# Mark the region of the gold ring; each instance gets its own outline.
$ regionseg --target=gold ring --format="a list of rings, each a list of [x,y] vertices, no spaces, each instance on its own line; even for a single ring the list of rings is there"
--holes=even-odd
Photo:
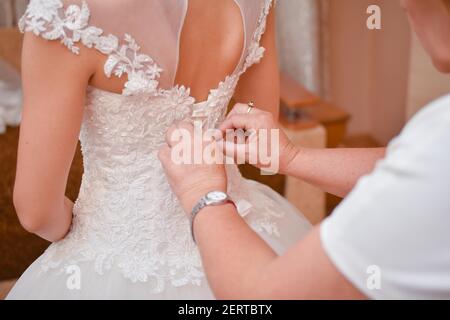
[[[253,101],[251,101],[248,103],[248,107],[247,114],[250,114],[255,105]]]

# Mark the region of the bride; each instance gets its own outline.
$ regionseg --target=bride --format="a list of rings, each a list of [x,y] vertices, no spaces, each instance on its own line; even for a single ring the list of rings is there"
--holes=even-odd
[[[163,173],[157,154],[168,127],[176,120],[201,119],[208,128],[214,127],[224,118],[230,99],[245,102],[252,100],[259,106],[278,115],[278,76],[273,5],[272,0],[227,0],[219,1],[197,0],[32,0],[19,26],[25,34],[23,53],[24,110],[20,136],[14,203],[22,225],[28,230],[54,243],[26,271],[9,294],[8,299],[208,299],[213,297],[202,269],[199,253],[190,235],[189,224]],[[240,213],[258,234],[278,253],[297,241],[310,227],[307,220],[274,191],[258,183],[243,179],[234,165],[228,168],[229,191]],[[84,159],[84,173],[78,199],[74,204],[64,196],[68,174],[79,137]]]

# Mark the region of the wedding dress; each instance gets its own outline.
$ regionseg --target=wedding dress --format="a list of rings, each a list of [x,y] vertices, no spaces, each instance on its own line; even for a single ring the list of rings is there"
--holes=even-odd
[[[87,91],[87,99],[80,137],[84,160],[84,172],[81,189],[73,210],[73,224],[66,238],[53,244],[26,271],[9,294],[8,299],[212,299],[213,295],[206,280],[198,250],[191,237],[189,222],[169,186],[157,157],[158,148],[162,145],[167,128],[176,120],[201,118],[208,128],[214,127],[224,118],[227,106],[234,93],[240,76],[263,57],[264,49],[259,45],[273,0],[234,0],[241,12],[245,34],[244,52],[237,68],[210,92],[206,101],[197,103],[186,87],[173,85],[178,63],[178,50],[180,35],[189,0],[87,0],[32,0],[20,24],[21,31],[31,32],[46,39],[59,41],[75,54],[79,54],[81,44],[108,56],[104,69],[107,76],[129,76],[122,95],[90,87]],[[256,182],[243,179],[235,165],[227,169],[229,184],[229,194],[237,204],[238,210],[248,223],[276,252],[281,253],[310,230],[310,224],[293,206],[271,189]]]

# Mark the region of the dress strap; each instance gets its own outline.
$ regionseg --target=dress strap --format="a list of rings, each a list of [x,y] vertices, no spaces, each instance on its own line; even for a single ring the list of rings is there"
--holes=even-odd
[[[266,30],[267,24],[267,19],[271,9],[276,3],[276,0],[264,0],[263,5],[260,16],[258,20],[257,26],[254,32],[251,42],[248,47],[246,57],[242,67],[239,73],[241,75],[246,72],[248,68],[260,62],[263,57],[266,49],[260,45],[262,37]]]
[[[73,3],[65,7],[61,0],[31,0],[24,15],[20,20],[19,25],[21,32],[30,32],[47,40],[58,40],[74,54],[80,55],[79,43],[89,48],[94,48],[109,57],[104,66],[104,70],[107,77],[115,76],[120,77],[124,74],[128,74],[128,80],[123,91],[123,95],[132,95],[142,93],[153,95],[157,93],[159,83],[157,79],[160,77],[162,70],[154,60],[149,56],[141,53],[141,48],[133,37],[126,33],[123,39],[111,34],[106,35],[101,27],[89,25],[91,13],[86,1],[82,1],[81,5]]]

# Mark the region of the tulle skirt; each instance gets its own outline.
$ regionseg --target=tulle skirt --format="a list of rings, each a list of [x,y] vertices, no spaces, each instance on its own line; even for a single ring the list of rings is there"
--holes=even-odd
[[[203,300],[214,299],[214,296],[207,282],[206,277],[202,280],[200,285],[190,284],[178,287],[167,285],[162,293],[152,293],[149,289],[150,285],[145,282],[133,282],[125,278],[117,267],[113,267],[102,275],[95,272],[93,262],[87,262],[77,263],[78,270],[74,270],[79,273],[81,281],[77,283],[71,283],[73,274],[69,274],[56,270],[43,271],[41,267],[42,255],[29,267],[18,281],[7,297],[7,299],[33,299],[80,300],[97,299],[110,300],[121,299],[144,300]],[[282,254],[291,246],[301,239],[311,229],[311,225],[301,213],[285,199],[271,189],[257,182],[245,180],[245,185],[240,186],[247,188],[248,200],[257,210],[264,210],[269,207],[284,215],[277,220],[277,227],[279,235],[269,234],[261,230],[255,230],[278,254]]]

